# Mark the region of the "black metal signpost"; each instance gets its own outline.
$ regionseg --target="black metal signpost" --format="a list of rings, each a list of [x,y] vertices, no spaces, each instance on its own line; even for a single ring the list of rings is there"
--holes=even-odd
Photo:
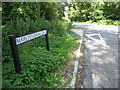
[[[21,69],[21,67],[19,57],[17,46],[18,45],[31,40],[35,38],[39,37],[43,35],[45,35],[46,43],[46,48],[49,52],[50,50],[49,46],[48,33],[48,29],[44,29],[46,30],[41,31],[31,34],[20,37],[17,37],[13,35],[9,36],[9,38],[11,49],[12,54],[14,62],[15,68],[16,73],[20,73]]]
[[[48,35],[48,31],[47,29],[47,34],[45,34],[46,44],[46,48],[49,52],[50,51],[49,44]]]
[[[16,73],[19,73],[21,71],[21,67],[19,59],[18,51],[15,39],[16,39],[16,36],[10,35],[12,36],[9,36],[10,43],[12,55],[13,57],[15,68]]]

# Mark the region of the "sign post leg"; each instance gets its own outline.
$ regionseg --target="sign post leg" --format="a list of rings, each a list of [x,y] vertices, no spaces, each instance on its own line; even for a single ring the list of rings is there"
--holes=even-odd
[[[9,36],[9,38],[11,49],[12,54],[14,62],[16,73],[20,73],[21,69],[19,58],[18,51],[16,43],[16,37],[12,35],[13,36]]]
[[[47,34],[45,34],[46,44],[46,48],[49,52],[50,50],[48,37],[48,28],[47,30]]]

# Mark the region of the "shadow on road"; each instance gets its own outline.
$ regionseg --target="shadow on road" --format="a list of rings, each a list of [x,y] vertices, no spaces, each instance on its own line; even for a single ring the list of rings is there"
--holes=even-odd
[[[96,87],[105,88],[117,88],[118,86],[118,35],[116,35],[112,33],[108,33],[108,31],[104,32],[100,31],[101,32],[97,31],[96,31],[89,30],[85,32],[88,33],[96,33],[94,32],[100,33],[103,39],[110,48],[110,49],[107,48],[101,45],[95,41],[87,38],[86,36],[85,38],[86,42],[86,46],[87,48],[84,54],[84,60],[87,65],[88,63],[88,65],[85,71],[85,87],[89,87],[87,88],[93,87],[98,88]],[[90,83],[93,82],[93,84]]]

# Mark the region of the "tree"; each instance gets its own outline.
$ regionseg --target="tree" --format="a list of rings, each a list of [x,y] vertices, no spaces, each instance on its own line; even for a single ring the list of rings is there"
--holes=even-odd
[[[120,19],[120,8],[119,10],[120,6],[120,2],[73,2],[71,3],[70,3],[69,8],[69,12],[68,12],[69,14],[69,18],[74,21],[86,21],[91,20],[95,22],[100,21],[98,20],[109,19],[116,20]]]
[[[28,19],[35,20],[37,18],[45,18],[47,20],[51,20],[57,18],[62,19],[60,18],[64,16],[64,5],[60,2],[57,3],[53,2],[3,2],[2,5],[3,9],[2,14],[3,17],[2,18],[3,25],[4,23],[5,25],[6,21],[15,20],[22,18],[24,20]]]
[[[120,1],[118,2],[105,2],[103,6],[104,7],[103,10],[103,14],[105,18],[106,16],[106,19],[119,20],[120,18]]]

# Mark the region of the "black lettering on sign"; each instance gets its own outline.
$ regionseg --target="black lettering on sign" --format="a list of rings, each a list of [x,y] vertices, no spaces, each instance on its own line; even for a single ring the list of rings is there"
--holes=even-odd
[[[16,38],[16,45],[18,45],[33,39],[43,35],[47,34],[47,31],[45,30],[31,34],[20,37]]]

